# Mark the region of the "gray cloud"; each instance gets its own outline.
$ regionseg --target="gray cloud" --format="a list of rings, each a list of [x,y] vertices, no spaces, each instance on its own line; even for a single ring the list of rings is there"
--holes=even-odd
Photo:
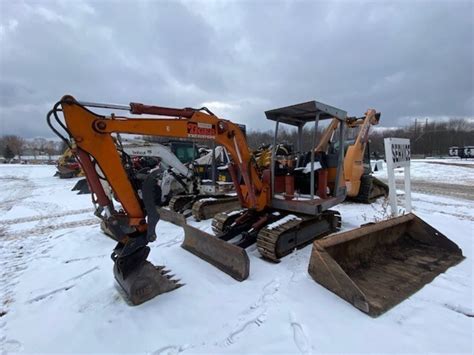
[[[382,125],[392,126],[405,121],[407,117],[474,116],[473,64],[474,60],[473,5],[471,1],[324,2],[244,1],[229,2],[105,1],[96,2],[68,1],[2,1],[0,8],[0,134],[12,133],[27,136],[52,136],[43,120],[47,111],[62,95],[69,93],[84,101],[126,103],[133,101],[176,107],[207,105],[218,114],[256,129],[270,128],[263,115],[264,110],[312,99],[316,99],[347,110],[354,115],[362,114],[368,107],[374,107],[383,112]]]

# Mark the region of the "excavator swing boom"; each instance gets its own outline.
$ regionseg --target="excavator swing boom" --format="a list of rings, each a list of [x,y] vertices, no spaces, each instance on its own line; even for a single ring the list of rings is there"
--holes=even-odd
[[[141,186],[142,198],[138,194],[139,187],[135,186],[124,163],[125,153],[118,150],[112,135],[118,133],[151,135],[164,137],[212,140],[225,147],[234,160],[229,168],[242,206],[255,211],[262,211],[268,204],[268,189],[263,184],[251,159],[251,154],[244,135],[238,125],[226,120],[219,118],[206,109],[176,109],[132,103],[128,106],[113,105],[78,102],[71,96],[64,96],[48,114],[48,122],[51,128],[64,139],[74,152],[85,172],[88,183],[92,191],[93,201],[97,207],[96,214],[107,220],[107,224],[119,242],[112,255],[115,276],[133,304],[138,304],[180,286],[165,275],[160,267],[156,268],[146,260],[150,250],[147,244],[156,239],[155,228],[159,215],[153,200],[152,186],[157,184],[152,173]],[[145,114],[157,116],[168,116],[168,118],[131,118],[112,115],[102,116],[90,111],[87,107],[105,108],[119,110],[125,110],[137,115]],[[98,170],[106,179],[123,210],[116,211],[113,202],[104,190]],[[53,116],[58,124],[68,133],[69,139],[63,136],[52,124],[51,120]],[[62,110],[65,124],[60,120],[58,114]],[[236,177],[238,169],[241,180]]]

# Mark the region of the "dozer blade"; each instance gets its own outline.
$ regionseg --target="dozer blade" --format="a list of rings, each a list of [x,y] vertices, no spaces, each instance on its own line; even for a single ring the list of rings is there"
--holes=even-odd
[[[361,178],[361,182],[358,195],[349,199],[357,202],[369,204],[373,202],[379,198],[379,197],[388,196],[389,189],[388,185],[383,182],[372,175],[363,175]]]
[[[250,262],[245,249],[225,241],[189,225],[185,224],[183,227],[185,231],[185,237],[181,246],[188,251],[208,262],[237,280],[242,281],[248,278],[249,274]]]
[[[167,275],[168,271],[162,267],[156,266],[145,260],[141,267],[139,267],[132,271],[124,278],[120,272],[116,264],[114,264],[114,275],[117,281],[126,294],[128,300],[134,305],[138,305],[147,301],[157,296],[157,295],[171,291],[182,286],[183,285],[178,283],[179,280],[172,280],[170,275]]]
[[[158,210],[159,216],[160,214],[160,219],[174,224],[178,226],[182,226],[186,224],[186,215],[178,212],[173,211],[169,209],[161,207],[159,207]]]
[[[314,280],[341,297],[362,311],[374,317],[378,316],[404,300],[430,282],[437,276],[463,260],[462,250],[453,242],[441,233],[413,214],[409,214],[373,224],[364,225],[357,229],[332,235],[314,242],[308,271]]]
[[[90,192],[88,184],[86,179],[85,178],[77,181],[77,182],[74,186],[71,191],[78,191],[77,195],[78,194],[89,194]]]
[[[387,184],[386,184],[380,180],[373,176],[372,177],[372,187],[370,191],[369,200],[371,202],[375,201],[377,198],[382,197],[387,197],[389,192],[389,188]]]

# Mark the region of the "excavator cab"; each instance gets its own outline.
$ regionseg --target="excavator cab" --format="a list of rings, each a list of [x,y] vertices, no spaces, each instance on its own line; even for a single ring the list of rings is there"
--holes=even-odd
[[[348,114],[344,111],[317,101],[303,103],[271,110],[265,112],[266,118],[275,122],[274,140],[272,146],[270,167],[262,169],[261,177],[254,177],[256,181],[261,178],[262,189],[266,194],[266,205],[264,210],[258,211],[241,206],[241,210],[228,211],[217,214],[212,222],[214,236],[184,224],[185,238],[182,246],[189,251],[212,264],[241,282],[248,277],[250,266],[246,248],[255,244],[262,257],[270,261],[276,262],[296,249],[307,245],[316,239],[340,229],[341,223],[340,213],[329,209],[345,199],[346,191],[343,179],[343,154],[330,155],[323,151],[310,154],[308,161],[303,168],[298,167],[302,150],[302,137],[304,125],[312,125],[316,133],[320,121],[334,119],[343,122]],[[299,143],[295,150],[282,146],[278,140],[278,132],[282,124],[298,127]],[[339,183],[329,184],[327,178],[329,172],[337,175]],[[344,140],[344,125],[341,124],[338,134]],[[305,181],[297,180],[298,174],[304,175]],[[317,136],[313,133],[313,145],[317,144]],[[265,158],[261,157],[261,165],[265,166]]]
[[[271,204],[273,208],[293,212],[317,214],[345,200],[346,189],[343,180],[343,152],[318,151],[312,150],[308,152],[303,152],[303,128],[307,125],[313,125],[313,130],[311,146],[317,147],[317,135],[319,123],[326,120],[336,120],[342,123],[348,115],[345,111],[317,101],[311,101],[303,103],[271,110],[265,112],[266,118],[275,122],[275,126],[271,165],[271,187]],[[283,123],[297,128],[298,136],[296,151],[293,153],[295,157],[294,169],[283,176],[276,174],[275,168],[276,162],[276,151],[279,129]],[[338,131],[339,140],[344,143],[344,124],[340,124]],[[328,174],[335,175],[338,183],[328,184]]]

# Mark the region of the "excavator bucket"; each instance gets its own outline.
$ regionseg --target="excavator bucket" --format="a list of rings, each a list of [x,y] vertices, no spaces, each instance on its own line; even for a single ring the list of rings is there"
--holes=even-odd
[[[171,275],[166,275],[170,272],[161,266],[155,266],[148,261],[144,261],[142,265],[134,270],[126,276],[123,275],[116,264],[114,264],[114,275],[117,281],[125,293],[127,299],[134,305],[138,305],[147,301],[163,293],[169,292],[182,286],[179,282],[179,280],[173,280]]]
[[[242,281],[248,278],[250,265],[249,257],[244,249],[238,246],[220,239],[203,231],[186,224],[183,227],[185,231],[185,238],[181,246],[188,251],[208,262],[237,280]]]
[[[332,235],[314,242],[308,271],[314,280],[370,316],[377,317],[404,300],[430,282],[437,276],[463,260],[462,250],[448,238],[412,213],[373,224],[364,225],[357,229]]]

